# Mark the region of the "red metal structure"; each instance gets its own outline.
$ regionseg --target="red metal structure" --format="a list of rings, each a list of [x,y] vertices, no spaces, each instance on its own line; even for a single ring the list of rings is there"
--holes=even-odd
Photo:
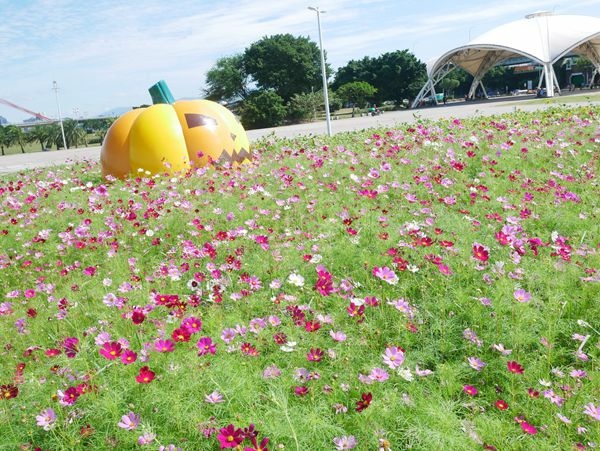
[[[19,106],[9,101],[0,98],[0,103],[30,114],[41,120],[46,121],[52,121],[53,119],[47,117],[39,113],[34,112],[25,108]]]

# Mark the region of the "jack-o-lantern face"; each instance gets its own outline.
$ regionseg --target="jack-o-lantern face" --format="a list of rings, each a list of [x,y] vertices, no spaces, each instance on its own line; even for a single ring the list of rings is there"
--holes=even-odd
[[[230,111],[217,103],[206,100],[189,100],[166,104],[156,104],[144,109],[134,110],[124,114],[111,126],[102,145],[101,158],[103,175],[111,175],[123,179],[130,173],[134,173],[141,169],[153,174],[166,172],[170,174],[186,170],[192,167],[202,167],[212,162],[239,164],[250,161],[251,156],[248,139],[244,128]]]
[[[193,100],[191,101],[177,101],[173,106],[181,123],[190,161],[193,166],[202,167],[211,161],[235,163],[240,164],[250,159],[249,142],[245,131],[240,123],[230,111],[217,103],[206,100]]]

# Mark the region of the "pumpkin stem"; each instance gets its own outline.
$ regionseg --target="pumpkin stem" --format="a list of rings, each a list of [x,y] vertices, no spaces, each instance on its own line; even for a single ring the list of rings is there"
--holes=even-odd
[[[161,80],[149,88],[149,91],[154,105],[161,103],[171,104],[175,102],[175,100],[165,81]]]

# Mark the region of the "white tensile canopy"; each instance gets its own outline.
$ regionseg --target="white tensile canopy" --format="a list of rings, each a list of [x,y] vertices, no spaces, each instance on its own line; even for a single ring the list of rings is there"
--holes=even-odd
[[[428,80],[413,103],[413,108],[430,95],[436,101],[435,85],[456,67],[460,67],[474,77],[468,96],[471,98],[480,84],[483,88],[481,80],[491,68],[509,59],[525,57],[540,64],[543,68],[538,87],[545,81],[546,92],[548,97],[554,96],[555,92],[560,90],[552,65],[568,54],[575,54],[583,56],[590,60],[595,67],[594,75],[600,71],[600,18],[577,15],[556,15],[546,12],[529,14],[524,19],[511,22],[495,28],[475,38],[466,44],[449,51],[427,65]]]

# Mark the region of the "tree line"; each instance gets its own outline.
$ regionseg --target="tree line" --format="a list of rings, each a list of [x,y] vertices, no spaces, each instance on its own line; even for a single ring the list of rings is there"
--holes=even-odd
[[[25,127],[21,127],[14,125],[0,125],[0,150],[2,155],[5,155],[5,150],[10,147],[14,146],[18,146],[23,154],[25,151],[25,143],[38,143],[42,151],[54,148],[58,149],[64,147],[60,125],[58,122],[48,124],[38,124]],[[101,143],[108,129],[114,120],[113,118],[104,118],[100,119],[87,119],[83,120],[65,119],[63,123],[66,144],[67,148],[82,146],[86,146],[89,144]]]
[[[315,117],[323,106],[322,82],[320,52],[318,45],[306,37],[296,37],[290,34],[279,34],[263,38],[251,44],[244,52],[220,58],[206,74],[206,87],[203,94],[208,99],[229,104],[239,115],[246,129],[261,128],[308,120]],[[335,111],[343,106],[362,107],[368,102],[378,104],[388,101],[399,103],[416,95],[427,78],[425,65],[406,49],[350,62],[333,73],[331,66],[326,62],[326,71],[328,79],[333,75],[333,82],[328,86],[330,110]]]

